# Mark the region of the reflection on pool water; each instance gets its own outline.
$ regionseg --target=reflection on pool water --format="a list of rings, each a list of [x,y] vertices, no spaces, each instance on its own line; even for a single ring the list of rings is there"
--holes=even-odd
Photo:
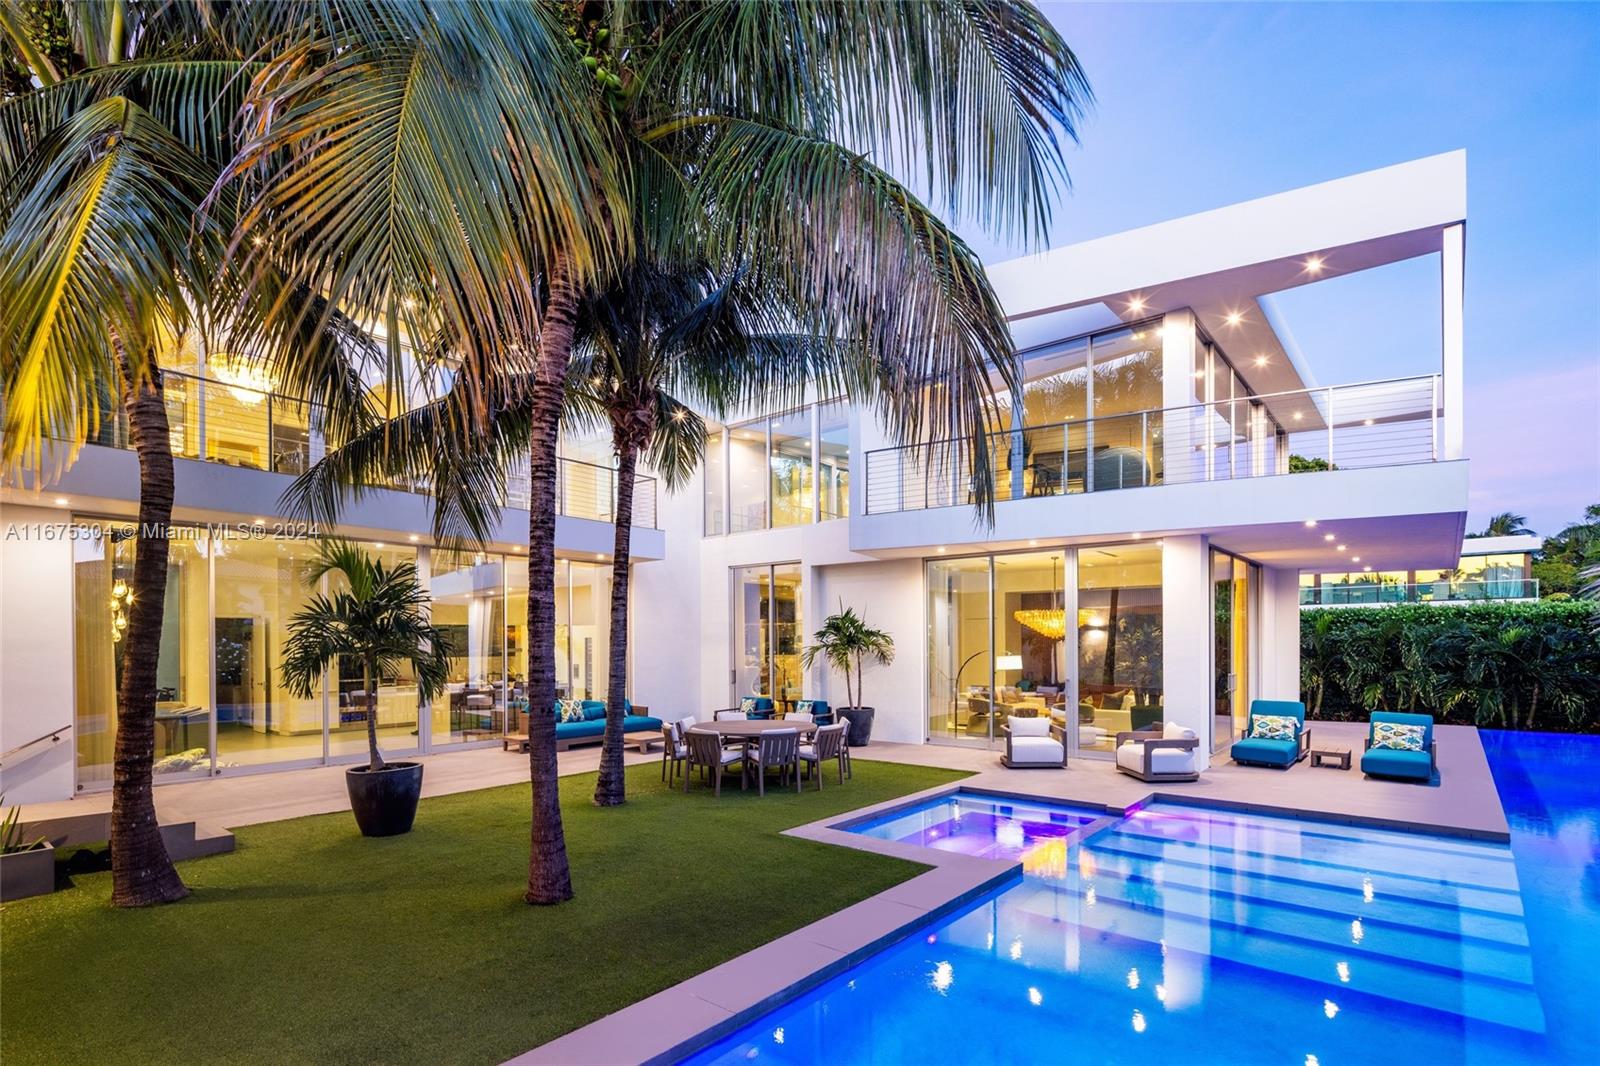
[[[1485,741],[1514,835],[1512,846],[1154,803],[1081,841],[1064,835],[1095,817],[1091,812],[1042,804],[1008,804],[1008,811],[982,809],[993,800],[965,796],[956,807],[918,809],[854,827],[862,833],[1023,860],[1026,876],[955,916],[932,924],[694,1056],[691,1062],[907,1062],[1280,1063],[1321,1066],[1358,1062],[1505,1064],[1594,1061],[1600,1037],[1587,974],[1600,946],[1600,790],[1584,787],[1600,738],[1506,734]]]
[[[851,833],[986,858],[1038,862],[1048,855],[1065,855],[1067,835],[1107,816],[1103,811],[1057,804],[1001,798],[970,792],[959,792],[934,798],[849,826]]]

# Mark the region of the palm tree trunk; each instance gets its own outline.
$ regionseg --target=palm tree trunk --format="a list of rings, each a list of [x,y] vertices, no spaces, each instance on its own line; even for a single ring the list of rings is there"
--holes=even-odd
[[[113,876],[112,903],[123,908],[174,902],[188,893],[169,857],[162,838],[153,799],[156,686],[168,568],[168,535],[174,496],[174,468],[159,370],[152,368],[150,381],[135,381],[126,355],[122,355],[124,403],[140,468],[140,497],[132,589],[119,685],[110,846]]]
[[[369,770],[374,773],[386,767],[378,748],[377,735],[377,703],[378,671],[376,657],[369,656],[363,664],[363,688],[367,701],[367,730],[369,745]]]
[[[638,447],[626,438],[619,447],[616,477],[616,499],[613,518],[615,524],[610,619],[607,712],[600,767],[594,798],[597,806],[615,806],[625,802],[625,770],[623,756],[624,707],[627,679],[628,594],[631,530]]]
[[[556,632],[554,579],[558,432],[579,295],[563,255],[558,254],[548,279],[548,301],[540,339],[532,409],[530,480],[528,633],[529,637],[529,747],[532,815],[526,903],[551,905],[574,897],[560,809],[554,709],[555,691],[554,649]]]

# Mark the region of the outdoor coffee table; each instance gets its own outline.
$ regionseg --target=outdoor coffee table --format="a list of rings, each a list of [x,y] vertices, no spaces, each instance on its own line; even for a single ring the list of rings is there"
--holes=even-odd
[[[1337,747],[1311,748],[1310,755],[1312,767],[1319,767],[1326,766],[1343,770],[1351,769],[1351,749]]]

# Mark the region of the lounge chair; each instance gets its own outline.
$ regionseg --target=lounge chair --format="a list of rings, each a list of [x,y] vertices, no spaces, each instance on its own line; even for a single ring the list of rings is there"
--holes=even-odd
[[[1428,715],[1380,711],[1371,713],[1368,732],[1360,762],[1362,773],[1371,776],[1416,781],[1431,782],[1437,772],[1436,744],[1433,734],[1433,717]]]
[[[1169,722],[1161,730],[1121,732],[1116,735],[1116,764],[1119,771],[1146,782],[1198,781],[1198,738],[1193,730]]]
[[[1254,700],[1251,705],[1248,723],[1239,740],[1232,745],[1230,755],[1237,764],[1261,766],[1286,770],[1309,755],[1311,729],[1305,725],[1305,708],[1303,703],[1296,701]],[[1274,723],[1264,722],[1265,718],[1291,718],[1287,736],[1268,736]]]
[[[836,724],[820,728],[815,734],[813,743],[800,745],[798,755],[800,762],[805,765],[807,772],[817,779],[818,790],[822,790],[823,764],[831,759],[836,763],[840,785],[844,783],[848,753],[844,740],[849,725],[845,719]]]
[[[1067,746],[1064,731],[1048,717],[1024,717],[1010,716],[1003,727],[1006,747],[1000,763],[1008,768],[1064,768],[1067,764]]]
[[[768,770],[777,769],[781,771],[780,784],[785,784],[792,774],[797,792],[801,790],[799,768],[799,729],[773,729],[762,732],[744,758],[746,769],[755,772],[760,795],[764,796],[765,777]]]
[[[810,720],[819,725],[833,724],[833,715],[828,702],[823,700],[807,699],[796,700],[794,707],[794,711],[785,717],[795,717],[796,712],[810,715]]]
[[[743,750],[724,749],[720,734],[706,730],[690,730],[685,735],[686,746],[685,781],[684,792],[689,792],[689,781],[695,768],[701,768],[703,776],[710,775],[716,793],[719,797],[723,774],[732,766],[741,763],[744,758]],[[745,777],[741,769],[740,780],[742,790],[745,786]]]

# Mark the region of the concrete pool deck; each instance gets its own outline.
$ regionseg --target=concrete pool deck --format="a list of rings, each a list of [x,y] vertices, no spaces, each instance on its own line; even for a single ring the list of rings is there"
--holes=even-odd
[[[995,751],[942,746],[879,743],[857,751],[861,758],[974,771],[973,777],[791,829],[786,834],[929,864],[933,868],[903,884],[778,939],[510,1060],[518,1066],[671,1062],[739,1028],[787,1000],[831,978],[930,921],[1021,875],[1021,863],[982,859],[863,836],[840,828],[936,796],[962,790],[1049,800],[1106,811],[1108,816],[1069,835],[1069,839],[1095,832],[1126,809],[1161,800],[1504,842],[1509,840],[1509,829],[1476,728],[1436,726],[1439,773],[1436,784],[1420,785],[1366,778],[1357,768],[1367,728],[1364,723],[1313,723],[1312,744],[1348,747],[1353,752],[1350,771],[1311,766],[1308,759],[1285,771],[1235,765],[1221,752],[1198,782],[1151,785],[1119,772],[1110,762],[1080,759],[1064,770],[1009,770],[999,767]]]

